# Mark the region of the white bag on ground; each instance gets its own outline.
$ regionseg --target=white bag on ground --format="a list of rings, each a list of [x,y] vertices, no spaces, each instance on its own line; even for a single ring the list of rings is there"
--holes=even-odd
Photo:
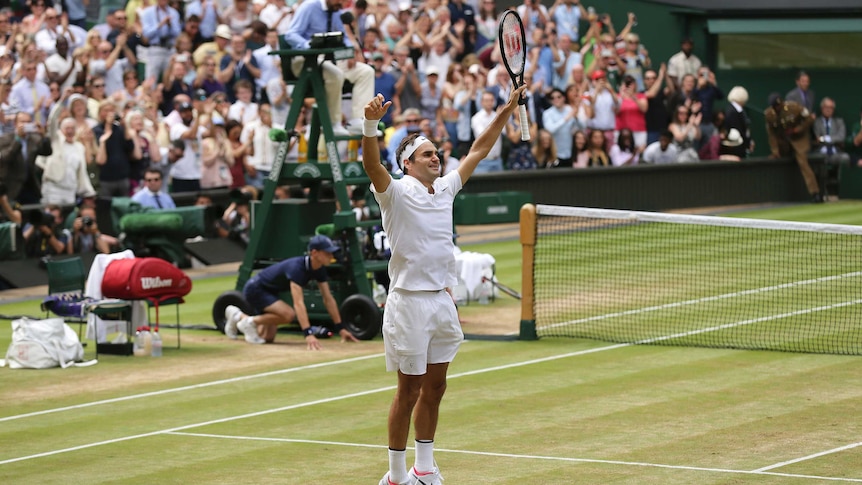
[[[6,361],[11,369],[28,368],[40,369],[60,366],[65,368],[75,364],[75,362],[83,359],[84,353],[83,347],[74,331],[66,324],[62,318],[53,318],[41,320],[35,320],[27,318],[12,320],[12,341],[6,353]]]

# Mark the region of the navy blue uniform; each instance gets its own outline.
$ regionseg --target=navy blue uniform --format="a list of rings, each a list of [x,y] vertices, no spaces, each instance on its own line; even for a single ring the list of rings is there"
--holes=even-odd
[[[329,281],[325,266],[315,270],[311,268],[311,259],[307,256],[298,256],[284,260],[261,271],[245,284],[243,292],[246,299],[255,309],[259,314],[264,312],[264,309],[280,299],[279,294],[284,291],[289,291],[291,281],[303,287],[310,281],[324,282]]]

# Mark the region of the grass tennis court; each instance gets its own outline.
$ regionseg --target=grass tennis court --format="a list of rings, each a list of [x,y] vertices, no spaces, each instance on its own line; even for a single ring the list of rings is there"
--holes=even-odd
[[[862,427],[859,423],[862,364],[860,357],[773,352],[613,344],[593,340],[545,338],[535,342],[478,339],[466,342],[453,365],[441,413],[436,456],[446,484],[738,484],[862,483]],[[297,334],[278,337],[284,344],[258,347],[230,341],[211,330],[183,330],[183,349],[175,350],[173,332],[167,332],[163,359],[104,356],[96,367],[33,371],[0,369],[0,484],[158,483],[163,484],[287,484],[320,483],[376,484],[386,469],[386,414],[394,389],[394,376],[384,372],[381,340],[345,345],[329,339],[321,353],[306,352]],[[739,216],[862,224],[862,203],[842,202],[813,206],[788,206]],[[504,295],[489,307],[472,304],[462,308],[466,333],[480,333],[484,325],[518,326],[519,303]],[[232,285],[235,275],[197,281],[182,313],[183,323],[208,324],[211,299]],[[520,249],[517,240],[471,246],[464,249],[494,254],[499,281],[519,289]],[[0,313],[38,315],[38,301],[0,304]],[[5,321],[0,326],[0,350],[8,347],[10,330]]]

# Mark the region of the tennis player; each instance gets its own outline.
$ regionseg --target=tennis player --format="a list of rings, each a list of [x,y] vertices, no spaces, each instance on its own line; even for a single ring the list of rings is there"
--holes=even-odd
[[[380,485],[422,484],[438,485],[442,479],[433,456],[433,446],[437,424],[439,406],[446,388],[446,373],[463,339],[454,301],[446,289],[456,285],[456,266],[453,237],[453,204],[456,195],[499,138],[525,87],[512,91],[508,101],[477,140],[457,169],[441,178],[438,149],[432,141],[418,133],[405,137],[396,151],[396,158],[404,174],[403,178],[395,181],[381,162],[377,134],[378,123],[393,103],[379,94],[364,107],[363,165],[372,183],[371,189],[381,208],[383,228],[388,236],[391,248],[389,271],[391,282],[384,315],[383,332],[387,370],[398,373],[397,390],[390,408],[388,422],[389,470],[380,481]],[[415,422],[415,464],[408,473],[406,466],[406,451],[411,415]]]

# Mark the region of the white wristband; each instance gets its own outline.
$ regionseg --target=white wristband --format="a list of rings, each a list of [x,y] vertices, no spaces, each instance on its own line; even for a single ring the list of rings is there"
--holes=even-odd
[[[365,119],[363,126],[363,135],[366,137],[372,137],[376,138],[377,136],[378,126],[379,120],[371,120]]]

